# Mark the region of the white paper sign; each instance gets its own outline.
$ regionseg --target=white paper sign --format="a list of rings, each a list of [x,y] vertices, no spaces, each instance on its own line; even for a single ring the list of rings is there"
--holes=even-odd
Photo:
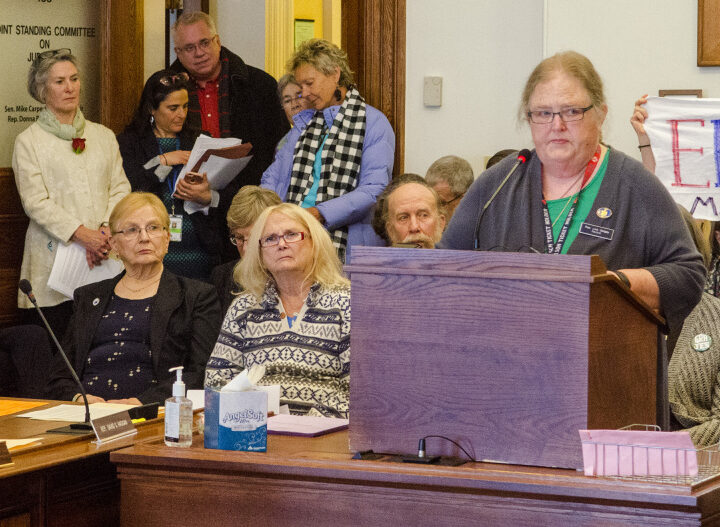
[[[650,139],[656,163],[655,173],[671,193],[676,202],[688,209],[697,219],[720,220],[720,144],[720,99],[679,99],[663,97],[649,97],[647,104],[648,118],[644,125]]]

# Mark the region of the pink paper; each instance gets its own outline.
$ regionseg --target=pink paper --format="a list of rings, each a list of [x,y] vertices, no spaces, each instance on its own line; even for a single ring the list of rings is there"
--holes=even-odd
[[[582,445],[585,475],[596,476],[696,476],[698,472],[697,453],[688,432],[668,432],[625,430],[579,430]]]

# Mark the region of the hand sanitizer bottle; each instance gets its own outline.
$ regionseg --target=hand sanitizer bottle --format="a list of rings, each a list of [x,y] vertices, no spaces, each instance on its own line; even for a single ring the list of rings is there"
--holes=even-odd
[[[174,447],[189,447],[192,443],[192,425],[193,421],[192,402],[185,397],[185,385],[182,380],[182,376],[183,366],[178,366],[168,371],[176,371],[177,378],[172,390],[172,397],[165,400],[165,444]]]

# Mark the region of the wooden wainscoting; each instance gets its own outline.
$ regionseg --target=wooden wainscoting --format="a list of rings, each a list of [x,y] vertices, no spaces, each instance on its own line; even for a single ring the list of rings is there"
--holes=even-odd
[[[20,275],[25,233],[29,221],[22,208],[15,184],[12,170],[8,168],[0,168],[0,233],[2,233],[2,242],[0,242],[0,328],[19,323],[19,313],[17,307],[17,288]]]

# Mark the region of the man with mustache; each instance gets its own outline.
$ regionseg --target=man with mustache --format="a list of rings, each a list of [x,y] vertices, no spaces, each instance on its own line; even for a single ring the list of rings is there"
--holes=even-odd
[[[423,178],[415,174],[403,174],[394,179],[378,199],[373,218],[373,229],[390,245],[404,247],[433,248],[440,239],[446,224],[446,219],[441,200],[438,195]]]

